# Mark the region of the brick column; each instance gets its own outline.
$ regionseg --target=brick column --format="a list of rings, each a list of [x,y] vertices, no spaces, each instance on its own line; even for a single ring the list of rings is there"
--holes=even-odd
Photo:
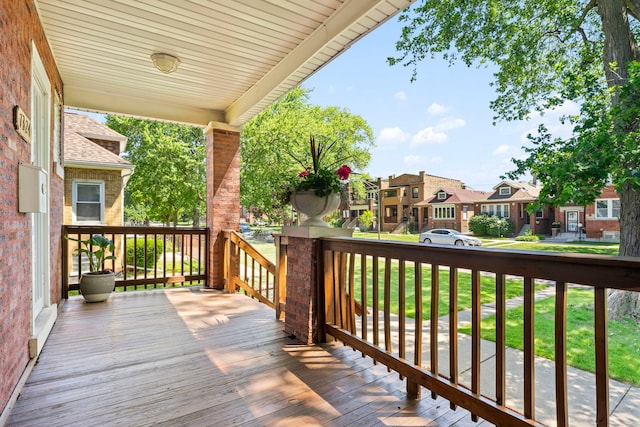
[[[240,158],[239,154],[240,140],[240,133],[238,129],[225,124],[211,122],[205,130],[206,142],[206,204],[207,208],[206,223],[210,231],[210,238],[208,270],[208,286],[213,288],[224,289],[223,276],[224,271],[223,260],[223,240],[221,236],[221,231],[227,229],[238,230],[240,217]]]
[[[289,237],[287,249],[288,256],[287,263],[287,290],[285,314],[285,333],[292,335],[299,341],[306,344],[318,342],[317,329],[317,294],[316,259],[315,248],[318,243],[316,239]]]
[[[317,272],[318,261],[317,256],[317,249],[320,244],[319,237],[348,237],[352,236],[352,230],[348,229],[308,226],[299,227],[283,227],[282,234],[288,238],[287,253],[286,298],[285,311],[285,333],[293,336],[299,341],[306,344],[319,342],[318,329],[320,325],[318,321],[319,311],[324,309],[318,305],[318,291],[324,292],[324,290],[318,283],[318,273],[323,277],[324,272]]]

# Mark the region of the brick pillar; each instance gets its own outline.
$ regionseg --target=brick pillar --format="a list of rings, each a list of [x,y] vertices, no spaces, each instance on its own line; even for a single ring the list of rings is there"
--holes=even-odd
[[[238,230],[240,217],[240,150],[240,133],[238,129],[224,124],[211,122],[205,130],[206,142],[206,189],[207,205],[206,224],[210,231],[210,237],[208,272],[208,287],[224,289],[223,276],[224,271],[223,262],[223,243],[221,231],[227,229]]]
[[[287,257],[287,274],[286,278],[287,288],[285,315],[285,333],[292,335],[299,341],[306,344],[318,342],[317,331],[317,297],[316,256],[315,251],[317,240],[308,238],[294,237],[288,237]]]
[[[288,238],[287,253],[286,298],[285,311],[285,333],[292,335],[299,341],[306,344],[319,342],[318,330],[319,326],[319,314],[323,307],[318,306],[318,291],[319,287],[317,272],[318,263],[317,254],[318,246],[322,237],[351,237],[353,230],[347,229],[311,226],[303,226],[299,227],[283,227],[282,234]],[[321,277],[325,273],[321,272]]]

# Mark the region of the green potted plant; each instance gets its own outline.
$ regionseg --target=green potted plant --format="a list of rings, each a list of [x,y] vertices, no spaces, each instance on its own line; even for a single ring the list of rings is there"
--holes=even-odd
[[[304,168],[293,180],[290,198],[293,207],[307,216],[307,220],[303,222],[301,226],[329,226],[322,218],[327,214],[337,209],[340,204],[340,193],[342,182],[348,180],[351,170],[347,164],[337,167],[342,161],[326,164],[326,154],[330,151],[334,144],[333,142],[327,146],[320,142],[316,142],[315,137],[310,136],[310,145],[311,165],[297,158],[293,158]]]
[[[75,239],[69,237],[69,240],[76,241],[80,244],[76,250],[76,254],[86,254],[89,261],[90,272],[83,273],[80,282],[80,292],[86,302],[97,302],[106,301],[115,287],[115,275],[113,271],[104,268],[105,261],[117,259],[114,255],[108,255],[113,252],[115,247],[114,242],[104,236],[96,234],[85,240]]]

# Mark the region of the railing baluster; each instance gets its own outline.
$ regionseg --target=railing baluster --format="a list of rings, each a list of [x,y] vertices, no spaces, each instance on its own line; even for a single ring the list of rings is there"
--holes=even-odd
[[[360,294],[360,300],[362,305],[361,326],[361,334],[362,340],[366,342],[368,337],[368,318],[367,287],[367,258],[365,254],[360,254],[361,273]],[[365,357],[364,352],[361,356]]]
[[[472,334],[471,341],[471,391],[477,399],[480,395],[480,383],[481,361],[481,278],[480,271],[474,270],[471,273],[471,291],[472,295],[471,316],[471,330]],[[471,417],[474,422],[478,422],[478,416],[473,413]]]
[[[608,361],[608,318],[607,295],[607,290],[599,287],[595,289],[594,301],[595,333],[595,351],[596,391],[596,403],[597,407],[596,420],[597,427],[607,427],[609,423],[609,384]]]
[[[355,285],[355,254],[348,254],[349,260],[349,277],[348,281],[349,285],[349,330],[352,334],[356,334],[356,326],[355,322],[356,308]]]
[[[523,305],[524,315],[524,406],[524,414],[526,418],[535,419],[535,362],[534,331],[535,317],[534,306],[535,296],[534,279],[530,277],[524,277],[524,301]]]
[[[458,383],[458,279],[457,268],[451,266],[449,273],[449,346],[449,360],[450,380],[452,384],[457,385]],[[454,410],[456,409],[456,405],[451,402],[449,407]]]
[[[495,381],[496,404],[500,406],[505,405],[506,399],[505,393],[506,379],[506,341],[505,337],[506,313],[506,303],[505,280],[504,274],[500,273],[496,273],[495,279],[496,285],[495,299],[496,311],[496,358]]]
[[[415,330],[414,335],[414,366],[421,367],[422,363],[422,329],[423,325],[422,318],[422,267],[421,263],[417,262],[414,265],[414,297],[415,311],[414,326]],[[407,393],[409,398],[420,398],[421,386],[410,377],[407,377]]]
[[[390,307],[391,299],[391,260],[388,256],[385,258],[384,287],[384,303],[383,308],[384,324],[384,328],[385,350],[389,352],[393,351],[392,350],[391,335],[391,311]]]
[[[558,427],[564,427],[568,426],[567,374],[566,357],[566,331],[567,297],[567,283],[562,281],[556,281],[555,306],[555,370],[556,392],[556,407],[557,423]]]
[[[398,324],[399,332],[399,357],[402,359],[406,359],[406,301],[405,303],[406,295],[405,288],[406,284],[405,275],[405,259],[399,259],[398,296],[398,306],[399,326]]]
[[[438,328],[439,330],[438,321],[439,299],[439,265],[435,264],[431,264],[431,292],[430,315],[430,358],[431,364],[430,368],[431,372],[434,376],[438,376]],[[437,399],[437,394],[432,390],[431,395],[432,399]]]
[[[374,346],[379,347],[379,261],[378,256],[373,256],[372,263],[372,294],[373,326],[373,340]],[[375,360],[374,363],[378,363]]]

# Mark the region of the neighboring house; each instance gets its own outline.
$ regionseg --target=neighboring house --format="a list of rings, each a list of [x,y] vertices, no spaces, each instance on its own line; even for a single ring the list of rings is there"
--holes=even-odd
[[[382,231],[393,231],[404,223],[411,224],[417,230],[424,229],[428,219],[424,206],[417,206],[417,204],[423,202],[441,188],[461,189],[465,186],[460,180],[430,175],[421,170],[418,175],[408,174],[403,174],[397,177],[391,175],[381,192],[382,198]]]
[[[492,193],[482,191],[458,188],[449,188],[443,187],[434,192],[432,198],[418,203],[415,206],[423,209],[424,221],[423,226],[428,229],[439,228],[445,228],[454,229],[464,233],[469,232],[468,222],[474,215],[474,203],[484,199]]]
[[[104,125],[83,114],[64,112],[64,224],[77,225],[104,225],[119,226],[123,225],[124,209],[124,188],[135,167],[119,155],[126,149],[127,138]],[[69,255],[71,276],[77,275],[78,270],[78,257]],[[115,260],[115,272],[121,271],[122,260]],[[87,259],[83,263],[83,270],[87,269]],[[115,241],[116,247],[123,243]],[[76,246],[71,245],[70,252]]]
[[[378,226],[378,217],[379,200],[381,196],[381,191],[385,190],[388,182],[380,179],[376,181],[368,180],[363,182],[366,193],[364,199],[358,198],[349,185],[347,192],[347,200],[341,207],[345,221],[342,227],[351,228],[359,227],[359,217],[366,211],[371,211],[374,215],[374,221],[371,227],[372,230],[377,230]]]
[[[476,214],[482,214],[493,215],[511,220],[514,224],[514,233],[517,235],[530,228],[533,234],[551,234],[551,224],[554,220],[553,212],[551,208],[547,207],[530,214],[526,211],[529,204],[536,202],[539,195],[539,187],[531,184],[511,181],[502,181],[492,189],[495,190],[488,197],[476,201],[474,209]]]
[[[613,185],[607,185],[593,204],[582,206],[570,204],[555,208],[555,221],[560,222],[560,233],[578,233],[586,230],[585,237],[590,238],[614,241],[619,241],[620,237],[620,226],[619,222],[620,210],[620,199]]]
[[[124,188],[135,167],[119,155],[125,150],[127,138],[104,125],[83,114],[64,112],[64,172],[65,176],[64,195],[64,223],[75,225],[110,225],[119,226],[123,224],[124,208]]]

